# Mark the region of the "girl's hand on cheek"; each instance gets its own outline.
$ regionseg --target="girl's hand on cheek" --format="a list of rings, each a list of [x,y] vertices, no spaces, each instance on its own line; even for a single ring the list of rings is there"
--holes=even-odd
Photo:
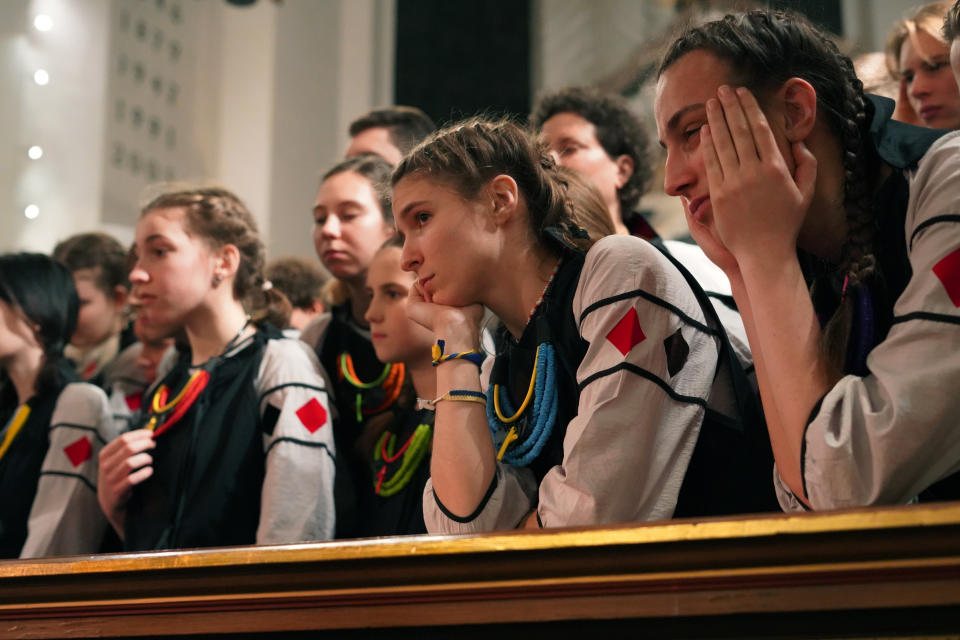
[[[474,348],[479,344],[480,327],[483,316],[483,307],[476,303],[462,307],[456,307],[435,303],[429,293],[423,292],[416,282],[410,289],[407,313],[412,320],[432,331],[438,339],[443,339],[452,346],[457,346],[458,350]]]
[[[719,239],[715,226],[702,223],[691,215],[687,202],[684,199],[683,208],[687,223],[691,236],[707,257],[712,262],[722,270],[730,278],[739,273],[739,268],[735,258]]]
[[[780,260],[795,253],[797,236],[813,196],[817,164],[815,158],[802,142],[795,142],[792,147],[796,170],[791,174],[768,123],[754,96],[745,89],[734,90],[724,86],[718,91],[719,99],[710,99],[707,104],[708,125],[702,129],[701,140],[717,237],[742,267],[744,260]]]

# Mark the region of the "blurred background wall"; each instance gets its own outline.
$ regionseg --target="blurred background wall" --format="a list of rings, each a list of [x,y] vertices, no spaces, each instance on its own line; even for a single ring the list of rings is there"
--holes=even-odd
[[[667,30],[681,17],[727,8],[732,2],[663,0],[186,0],[2,0],[0,12],[0,251],[22,250],[50,251],[57,240],[77,232],[99,228],[129,243],[140,205],[167,182],[218,183],[238,192],[258,218],[271,254],[313,255],[310,213],[319,173],[343,154],[349,121],[372,107],[395,103],[418,105],[439,122],[480,112],[525,116],[537,91],[572,84],[595,84],[626,96],[639,114],[649,117],[652,72]],[[813,0],[761,3],[800,9],[842,37],[845,50],[855,53],[881,49],[889,25],[915,1]],[[660,218],[668,235],[679,234],[674,203],[654,190],[642,203]]]

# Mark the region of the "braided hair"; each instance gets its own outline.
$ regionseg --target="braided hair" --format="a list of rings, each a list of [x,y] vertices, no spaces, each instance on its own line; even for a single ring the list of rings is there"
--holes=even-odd
[[[658,76],[685,54],[695,50],[704,50],[729,63],[731,68],[731,81],[748,88],[759,96],[772,92],[793,76],[810,82],[816,91],[818,110],[839,142],[843,156],[844,184],[843,206],[846,214],[847,233],[841,252],[839,271],[848,284],[883,287],[874,255],[876,220],[871,204],[871,191],[880,161],[869,139],[869,122],[862,84],[855,74],[852,60],[840,53],[835,43],[800,15],[781,11],[753,11],[730,15],[687,31],[670,46],[659,67]],[[853,313],[853,296],[845,296],[823,330],[822,349],[835,377],[839,378],[844,368]]]
[[[36,393],[42,395],[57,392],[68,381],[64,372],[70,368],[65,365],[63,352],[76,328],[79,302],[72,274],[65,266],[46,255],[31,253],[17,253],[0,255],[0,299],[12,308],[25,319],[34,331],[37,340],[43,350],[43,360],[34,387]],[[6,385],[0,380],[0,390]]]
[[[251,315],[254,322],[265,321],[279,327],[287,326],[293,308],[286,297],[275,288],[264,289],[265,248],[259,237],[256,222],[244,203],[233,193],[223,188],[209,187],[168,192],[153,199],[142,210],[141,216],[158,209],[179,208],[185,210],[184,225],[189,234],[202,238],[216,249],[229,244],[235,246],[239,252],[240,258],[233,285],[234,298],[240,301]]]
[[[550,156],[530,132],[508,119],[491,120],[481,117],[474,117],[449,126],[437,132],[413,149],[394,170],[392,181],[393,187],[403,178],[410,175],[421,175],[440,180],[451,186],[465,199],[475,199],[481,189],[497,175],[508,175],[513,178],[527,206],[529,225],[535,239],[545,247],[553,247],[554,233],[559,232],[565,242],[586,251],[591,243],[575,223],[574,204],[567,194],[567,182]]]

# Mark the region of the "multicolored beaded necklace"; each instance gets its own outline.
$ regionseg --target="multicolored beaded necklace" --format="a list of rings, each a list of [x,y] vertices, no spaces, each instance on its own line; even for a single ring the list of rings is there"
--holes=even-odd
[[[166,384],[160,385],[152,397],[150,408],[151,415],[145,428],[154,432],[154,438],[158,437],[178,423],[189,410],[210,381],[211,373],[218,363],[236,346],[251,321],[248,315],[243,325],[234,337],[227,343],[220,355],[213,357],[202,365],[190,377],[186,383],[173,399],[167,402],[170,391]]]
[[[552,432],[556,420],[559,403],[556,379],[556,353],[545,324],[542,332],[538,321],[537,333],[546,335],[545,340],[539,340],[527,392],[520,406],[516,411],[512,408],[508,393],[504,391],[498,383],[491,383],[487,390],[487,414],[491,435],[498,450],[497,459],[515,466],[527,466],[541,453]],[[551,285],[562,262],[562,257],[557,262],[547,283],[527,318],[527,325],[540,307]]]
[[[368,382],[362,382],[356,373],[351,355],[347,352],[343,352],[339,358],[339,377],[346,380],[349,384],[358,390],[355,401],[356,415],[357,422],[361,422],[364,415],[374,415],[388,409],[396,400],[400,394],[405,377],[405,366],[401,363],[386,364],[378,379]],[[364,392],[376,388],[382,388],[386,394],[382,403],[375,407],[363,407]]]
[[[396,494],[409,484],[426,455],[432,439],[432,424],[421,423],[402,446],[397,450],[397,435],[388,431],[384,432],[378,440],[374,453],[374,462],[378,468],[374,475],[375,493],[384,499]],[[387,473],[392,468],[394,469],[388,478]],[[393,464],[400,460],[399,465]]]

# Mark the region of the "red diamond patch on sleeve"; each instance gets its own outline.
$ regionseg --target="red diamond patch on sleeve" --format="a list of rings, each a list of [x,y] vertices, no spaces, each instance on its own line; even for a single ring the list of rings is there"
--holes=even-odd
[[[933,266],[933,273],[938,277],[955,307],[960,307],[960,249],[956,249],[943,258]]]
[[[327,417],[327,412],[316,398],[312,398],[297,410],[296,414],[306,429],[312,434],[322,427],[326,423]]]
[[[140,409],[142,405],[142,400],[143,392],[139,391],[125,397],[126,404],[131,411],[136,411]]]
[[[646,339],[646,337],[641,328],[639,323],[638,314],[632,306],[629,310],[607,335],[605,338],[625,356],[626,356],[633,347]]]
[[[65,453],[73,466],[77,467],[81,464],[89,459],[92,455],[92,446],[90,441],[86,437],[82,437],[64,448]]]

